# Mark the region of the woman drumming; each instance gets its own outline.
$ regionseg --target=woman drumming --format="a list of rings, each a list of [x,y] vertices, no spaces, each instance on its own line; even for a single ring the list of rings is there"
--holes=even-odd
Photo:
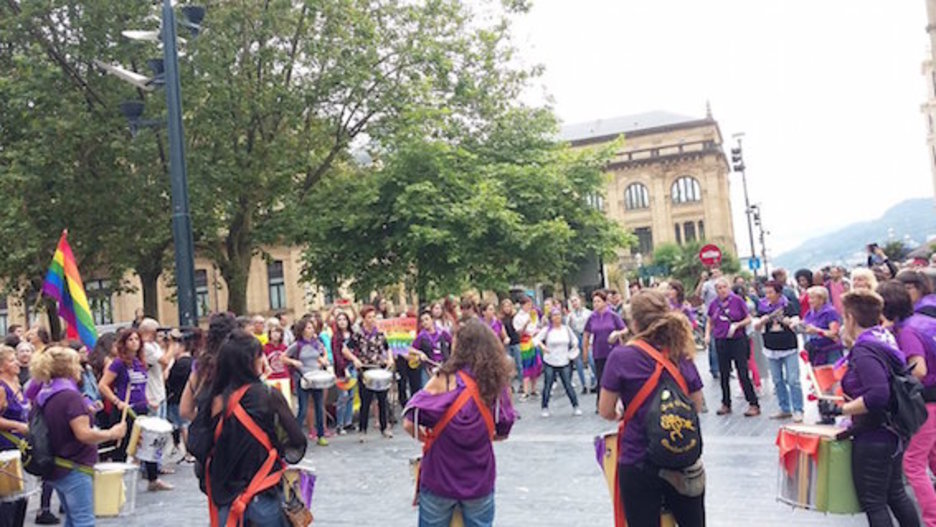
[[[463,324],[458,329],[452,356],[422,390],[413,397],[404,411],[404,430],[425,443],[418,479],[420,527],[449,527],[456,506],[460,508],[466,526],[487,527],[493,525],[495,513],[494,490],[496,475],[495,459],[492,441],[506,439],[515,419],[509,391],[513,367],[499,339],[483,324],[476,321]],[[462,405],[447,423],[439,423],[454,404]],[[431,440],[425,429],[432,429]]]
[[[331,344],[332,348],[332,355],[335,361],[336,386],[338,390],[338,395],[336,403],[336,434],[345,435],[353,426],[354,399],[353,386],[350,385],[351,379],[355,379],[356,383],[357,374],[350,362],[346,360],[344,352],[351,335],[351,324],[350,319],[344,311],[337,311],[334,315]]]
[[[928,474],[930,459],[936,459],[936,318],[914,313],[914,304],[909,287],[897,280],[891,280],[879,285],[878,292],[884,300],[883,316],[893,324],[892,329],[899,348],[905,355],[911,372],[923,385],[923,398],[926,404],[928,418],[907,445],[903,463],[903,468],[907,481],[913,489],[925,525],[936,525],[936,492]]]
[[[17,359],[15,349],[3,345],[0,349],[0,432],[10,433],[22,439],[28,431],[28,421],[29,403],[19,382],[19,376],[21,367]],[[20,527],[24,524],[27,507],[27,497],[12,501],[0,501],[0,527]],[[17,450],[18,446],[5,437],[0,436],[0,452],[10,450]]]
[[[614,498],[622,500],[627,523],[631,527],[656,527],[660,525],[660,510],[665,505],[673,514],[679,526],[700,527],[705,524],[704,494],[696,497],[684,496],[647,464],[646,455],[649,444],[645,423],[650,404],[642,404],[625,427],[619,445],[618,474],[620,495]],[[673,310],[663,294],[654,290],[644,290],[631,298],[631,315],[637,339],[646,341],[676,367],[684,379],[695,411],[700,412],[702,408],[702,381],[692,359],[695,347],[689,323],[683,315]],[[622,417],[617,408],[619,400],[629,406],[657,368],[657,362],[635,345],[616,346],[608,356],[602,379],[599,412],[603,418],[613,421],[620,421]]]
[[[823,286],[813,286],[807,290],[809,298],[810,309],[803,321],[803,332],[807,335],[805,347],[811,364],[815,366],[833,364],[841,358],[844,349],[839,338],[839,333],[841,325],[841,317],[829,299],[828,290]]]
[[[117,440],[126,436],[129,429],[127,423],[119,422],[107,431],[92,427],[93,415],[79,389],[77,383],[81,376],[81,367],[78,353],[69,348],[53,346],[34,358],[31,365],[32,378],[44,384],[34,403],[39,407],[48,428],[48,437],[53,455],[75,465],[68,468],[56,467],[48,480],[56,491],[65,510],[65,526],[90,527],[95,525],[92,466],[97,462],[97,445],[106,441]],[[140,362],[140,382],[133,384],[133,392],[143,394],[145,390],[146,369]],[[147,466],[147,474],[155,476],[155,463],[151,470]],[[136,335],[139,344],[139,334],[132,330],[127,332]],[[124,364],[123,359],[119,358],[113,362]],[[141,407],[146,410],[145,396]],[[109,369],[104,378],[114,372]],[[152,490],[155,477],[149,483]]]
[[[278,478],[265,482],[256,494],[247,494],[248,485],[258,473],[265,471],[262,476],[272,475],[282,468],[284,463],[297,463],[304,457],[307,443],[303,432],[280,391],[269,389],[260,378],[263,368],[262,348],[258,340],[251,334],[237,330],[223,344],[218,355],[217,372],[207,397],[202,402],[199,412],[211,412],[211,430],[216,429],[224,411],[239,405],[244,411],[245,418],[234,412],[225,416],[205,469],[210,483],[209,506],[217,511],[218,525],[239,525],[241,521],[256,527],[287,527],[289,523],[283,512],[282,486]],[[258,430],[251,431],[242,419],[249,419]],[[261,443],[265,440],[270,445],[270,451]],[[233,506],[238,503],[245,508]]]
[[[359,375],[358,383],[361,402],[359,414],[359,423],[360,441],[364,442],[368,427],[369,413],[371,403],[375,397],[378,403],[378,416],[381,433],[385,438],[392,438],[393,434],[387,427],[389,408],[387,390],[377,391],[367,388],[364,383],[364,367],[392,369],[393,359],[390,355],[388,342],[383,332],[379,331],[376,325],[376,314],[373,306],[364,306],[360,312],[361,320],[361,329],[353,333],[345,350],[345,358],[352,362]]]
[[[145,363],[142,339],[137,329],[130,328],[123,331],[118,338],[118,354],[104,373],[99,384],[99,390],[103,398],[111,403],[117,411],[123,412],[125,408],[132,410],[132,414],[128,413],[128,430],[132,430],[134,418],[147,415],[149,409],[145,393],[147,378],[147,368]],[[157,478],[158,471],[156,462],[142,461],[146,476],[149,483],[148,490],[153,491],[171,490],[173,486]],[[113,459],[121,462],[126,461],[129,438],[119,441]]]
[[[741,298],[730,291],[727,279],[720,277],[715,282],[717,298],[711,303],[708,312],[710,323],[706,328],[705,342],[707,346],[714,339],[718,359],[722,397],[722,407],[717,411],[717,415],[731,414],[730,376],[733,363],[738,373],[738,377],[749,407],[744,416],[751,417],[760,415],[759,403],[748,373],[748,362],[751,351],[749,341],[744,329],[752,322],[746,303]]]
[[[447,332],[437,328],[429,311],[424,311],[420,316],[420,331],[410,347],[410,356],[416,356],[420,361],[430,360],[440,364],[449,358],[451,347],[451,335]],[[410,391],[413,395],[423,387],[422,369],[416,370],[418,375],[410,375],[409,380]]]
[[[304,316],[294,325],[293,332],[297,339],[285,352],[286,356],[293,360],[293,368],[298,364],[299,377],[314,371],[324,370],[328,365],[326,349],[319,336],[321,332],[321,318],[310,316]],[[296,388],[299,400],[297,418],[300,425],[305,425],[308,412],[309,397],[313,398],[315,431],[318,446],[327,446],[328,442],[325,436],[325,420],[324,389],[303,389],[299,379]],[[311,430],[308,437],[313,438]]]
[[[824,404],[819,407],[824,417],[843,415],[851,417],[852,449],[852,475],[858,499],[871,527],[892,526],[891,512],[902,527],[915,527],[919,525],[919,518],[915,507],[905,490],[903,480],[903,441],[884,424],[890,399],[890,379],[892,369],[902,371],[906,366],[903,356],[891,334],[879,325],[882,316],[883,302],[879,294],[859,288],[843,296],[843,340],[852,347],[848,357],[848,369],[841,383],[847,402],[842,406]]]

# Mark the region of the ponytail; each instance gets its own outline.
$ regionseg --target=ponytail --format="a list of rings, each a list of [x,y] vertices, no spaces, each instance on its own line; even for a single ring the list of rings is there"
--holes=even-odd
[[[667,298],[660,291],[648,290],[643,290],[632,298],[632,317],[637,327],[642,329],[633,339],[638,340],[645,340],[662,352],[675,364],[684,358],[692,358],[695,351],[695,346],[691,328],[688,318],[681,311],[672,309]]]

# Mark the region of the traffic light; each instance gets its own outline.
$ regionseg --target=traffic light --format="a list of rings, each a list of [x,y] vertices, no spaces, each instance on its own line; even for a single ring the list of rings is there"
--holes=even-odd
[[[742,155],[742,150],[740,146],[731,149],[731,154],[733,169],[736,172],[743,172],[745,168]]]

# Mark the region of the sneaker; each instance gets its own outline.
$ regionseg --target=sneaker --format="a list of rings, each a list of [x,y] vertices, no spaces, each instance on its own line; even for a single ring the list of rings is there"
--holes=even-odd
[[[788,419],[792,417],[794,415],[789,412],[784,411],[780,411],[771,415],[769,418],[772,419],[778,419],[776,420],[784,419]]]
[[[803,412],[797,411],[793,413],[793,421],[796,423],[802,423],[804,418]]]
[[[573,410],[573,416],[582,416],[583,414],[583,413],[580,408],[576,407]]]
[[[320,437],[317,441],[317,445],[323,447],[327,446],[330,444],[329,443],[324,437]]]
[[[36,515],[35,523],[39,525],[56,525],[60,524],[61,520],[56,516],[48,510],[41,511]]]
[[[730,406],[722,405],[720,409],[716,411],[716,415],[721,416],[731,414],[732,411]]]
[[[382,432],[383,437],[387,439],[391,439],[393,438],[393,434],[392,431],[388,430],[386,430]]]
[[[150,482],[147,489],[151,492],[164,491],[174,490],[174,486],[161,480],[157,479],[157,480]]]
[[[749,408],[744,414],[745,417],[755,417],[761,415],[761,411],[759,406],[755,406],[753,405],[749,407]]]
[[[347,434],[347,431],[343,428],[338,428],[337,431],[337,435],[342,436]]]
[[[529,399],[529,394],[525,393],[521,393],[519,396],[519,400],[521,401],[525,401]]]
[[[549,412],[548,408],[544,408],[541,412],[541,417],[542,417],[546,418],[550,416],[550,412]]]
[[[589,393],[589,391],[587,387],[583,387],[582,391],[581,392],[582,395],[588,395]]]

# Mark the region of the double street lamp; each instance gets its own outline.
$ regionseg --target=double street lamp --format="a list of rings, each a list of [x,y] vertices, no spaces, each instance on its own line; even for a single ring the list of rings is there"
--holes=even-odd
[[[172,227],[175,252],[175,266],[179,316],[179,324],[184,327],[197,325],[196,298],[194,283],[194,247],[189,203],[183,129],[175,14],[170,0],[163,0],[160,31],[124,31],[124,36],[136,40],[162,41],[163,58],[150,60],[148,64],[154,74],[151,79],[120,67],[95,62],[100,68],[145,91],[151,91],[158,87],[165,87],[167,103],[167,120],[170,164],[169,171],[171,185]],[[161,126],[162,120],[142,120],[144,105],[139,101],[129,101],[121,104],[121,111],[130,123],[131,133],[135,135],[139,128]],[[178,23],[195,37],[200,31],[205,12],[204,7],[187,5],[181,8],[182,18]]]
[[[743,159],[742,142],[743,133],[735,133],[732,137],[737,139],[737,146],[731,149],[732,167],[735,172],[741,172],[745,203],[745,214],[746,214],[750,245],[750,261],[754,263],[757,259],[752,222],[752,208],[749,199],[746,178],[745,167]],[[758,275],[757,270],[752,268],[755,277]]]

